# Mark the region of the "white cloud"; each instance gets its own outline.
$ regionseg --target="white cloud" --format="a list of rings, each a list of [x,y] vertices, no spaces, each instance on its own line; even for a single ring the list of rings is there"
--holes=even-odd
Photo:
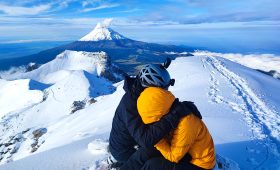
[[[60,3],[60,7],[63,8],[67,8],[69,4],[69,2],[65,1],[64,1]]]
[[[57,1],[53,1],[52,3],[55,7],[56,4],[58,4],[60,8],[58,9],[63,9],[68,7],[69,5],[69,4],[80,1],[81,0],[55,0]]]
[[[83,0],[81,3],[83,7],[84,7],[96,4],[97,2],[97,4],[101,4],[102,2],[102,0]],[[104,1],[103,0],[103,2],[104,2]]]
[[[49,39],[21,39],[23,40],[19,39],[21,40],[15,40],[5,41],[1,41],[0,44],[14,44],[25,43],[36,42],[49,41],[53,41]]]
[[[104,4],[99,6],[91,8],[86,8],[80,11],[83,12],[89,12],[97,10],[109,8],[113,8],[121,5],[118,4]]]
[[[124,10],[120,11],[116,11],[116,12],[121,13],[128,13],[140,11],[143,9],[135,8],[134,9]]]
[[[11,16],[15,16],[30,15],[36,15],[46,11],[51,8],[51,5],[49,4],[40,5],[31,7],[14,6],[11,6],[0,4],[0,11],[1,11],[7,15]]]
[[[112,18],[105,18],[107,19],[103,19],[105,20],[101,23],[103,27],[109,27],[113,20]]]
[[[88,1],[82,1],[82,6],[85,7],[89,5],[91,3]]]

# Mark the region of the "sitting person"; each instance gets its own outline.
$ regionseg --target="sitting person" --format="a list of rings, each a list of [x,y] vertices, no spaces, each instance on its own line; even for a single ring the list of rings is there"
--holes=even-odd
[[[180,120],[177,128],[167,136],[155,145],[156,149],[164,156],[162,157],[157,157],[149,159],[143,166],[142,169],[162,169],[160,170],[169,169],[200,169],[212,169],[215,165],[215,153],[213,141],[211,136],[207,128],[201,119],[200,114],[196,108],[197,113],[188,115]],[[174,95],[170,92],[164,89],[155,87],[148,87],[141,93],[137,101],[137,105],[138,111],[142,119],[145,124],[152,124],[158,121],[167,113],[168,113],[171,106],[175,99]],[[188,153],[191,157],[191,162],[179,161]]]
[[[142,149],[150,148],[154,149],[154,145],[175,128],[176,128],[181,118],[186,116],[190,111],[183,103],[176,101],[172,104],[172,109],[170,109],[170,113],[166,114],[161,120],[149,125],[144,124],[137,110],[137,100],[141,92],[147,87],[153,86],[162,87],[167,87],[172,84],[172,80],[167,70],[166,69],[170,63],[170,60],[168,64],[163,65],[159,64],[151,64],[144,66],[136,77],[126,77],[124,84],[125,93],[122,98],[117,108],[113,119],[111,133],[110,131],[109,145],[109,149],[112,156],[109,157],[108,162],[112,168],[118,167],[127,162],[127,161],[137,150],[135,146],[140,147],[142,151]],[[127,170],[132,168],[123,168]]]

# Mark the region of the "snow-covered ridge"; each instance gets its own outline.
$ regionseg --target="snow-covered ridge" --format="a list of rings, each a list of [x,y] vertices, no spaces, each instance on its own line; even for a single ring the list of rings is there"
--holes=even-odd
[[[177,54],[181,55],[185,55],[190,53],[186,52],[181,52],[181,53],[170,51],[172,52],[165,52],[165,54],[174,55],[179,55]]]
[[[250,54],[246,55],[235,53],[220,53],[205,51],[197,51],[192,54],[197,55],[205,55],[212,56],[216,57],[216,56],[225,58],[240,64],[246,66],[250,68],[257,69],[266,72],[273,72],[272,75],[272,76],[276,78],[280,78],[280,56],[277,56],[273,54]]]
[[[30,72],[23,73],[21,72],[10,75],[2,75],[2,78],[10,80],[19,79],[32,79],[44,83],[48,84],[52,84],[62,79],[71,73],[71,71],[78,70],[83,70],[95,75],[100,76],[104,74],[105,72],[112,71],[112,66],[109,58],[105,52],[94,52],[74,51],[66,50],[60,54],[53,60],[49,62]],[[113,75],[110,77],[114,77],[114,73],[109,73]]]
[[[180,56],[186,55],[190,56],[194,55],[199,56],[205,56],[205,55],[209,56],[226,58],[227,59],[245,66],[259,71],[272,76],[276,78],[280,79],[280,56],[279,56],[272,54],[247,54],[247,55],[236,53],[218,53],[209,51],[196,50],[196,51],[191,53],[185,52],[177,53],[179,52],[165,52],[165,54],[174,55],[182,55]]]
[[[113,30],[106,25],[101,23],[97,23],[96,27],[89,33],[80,39],[79,41],[92,41],[109,40],[114,40],[125,39],[127,38],[118,33]]]

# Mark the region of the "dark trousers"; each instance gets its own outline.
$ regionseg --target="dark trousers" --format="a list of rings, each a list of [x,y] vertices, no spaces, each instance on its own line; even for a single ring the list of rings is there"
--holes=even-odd
[[[152,158],[156,157],[160,157],[161,156],[160,152],[155,149],[154,147],[150,148],[147,148],[141,147],[135,152],[130,157],[123,165],[120,169],[121,170],[140,170],[142,168],[146,161],[147,161]]]
[[[142,147],[137,150],[128,160],[128,161],[124,163],[120,170],[160,170],[203,170],[203,168],[198,167],[190,163],[189,163],[191,159],[190,155],[186,154],[186,156],[178,163],[174,163],[167,160],[162,156],[160,152],[153,147],[154,148],[144,148]]]
[[[178,163],[174,163],[167,160],[163,157],[156,157],[147,161],[141,169],[142,170],[204,170],[204,169],[194,165],[189,162],[181,161]]]
[[[127,161],[133,154],[134,153],[137,151],[135,148],[126,149],[125,151],[116,150],[111,147],[111,145],[109,145],[108,149],[111,154],[114,158],[115,159],[120,163],[124,163],[127,162]]]

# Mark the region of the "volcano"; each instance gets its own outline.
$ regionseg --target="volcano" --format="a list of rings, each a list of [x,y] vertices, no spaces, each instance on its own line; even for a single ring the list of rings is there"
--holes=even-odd
[[[18,58],[2,60],[0,64],[0,70],[8,69],[13,66],[27,65],[30,63],[43,64],[48,62],[52,60],[59,54],[66,50],[78,51],[93,52],[99,52],[103,51],[112,59],[112,63],[116,64],[119,68],[128,73],[133,73],[137,70],[138,66],[143,64],[150,63],[157,63],[162,62],[168,57],[174,59],[179,56],[186,56],[191,55],[187,52],[193,52],[194,48],[182,46],[168,45],[164,45],[133,40],[126,37],[115,31],[108,26],[102,23],[97,23],[96,27],[90,32],[86,35],[80,39],[71,43],[46,50],[40,52],[36,54]]]

